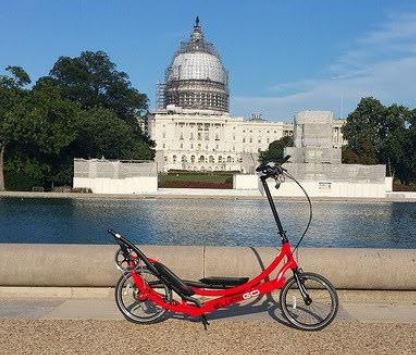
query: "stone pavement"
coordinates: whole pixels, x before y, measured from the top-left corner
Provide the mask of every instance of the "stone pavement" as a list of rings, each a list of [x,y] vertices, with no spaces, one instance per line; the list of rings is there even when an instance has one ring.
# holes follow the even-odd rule
[[[123,320],[122,316],[118,310],[112,297],[64,298],[0,298],[0,319],[45,320]],[[416,299],[406,296],[401,298],[399,293],[383,302],[380,296],[373,301],[368,296],[370,292],[362,296],[356,297],[348,301],[346,296],[340,295],[340,306],[336,320],[338,322],[383,322],[416,323]],[[224,320],[243,321],[247,320],[278,321],[285,322],[278,306],[263,298],[259,301],[241,306],[237,305],[224,310],[219,310],[207,316],[209,320]],[[170,318],[179,318],[174,316]]]
[[[319,332],[305,332],[288,327],[280,314],[279,308],[263,300],[240,307],[217,311],[209,316],[211,323],[206,332],[200,322],[173,317],[161,323],[150,325],[137,325],[123,320],[116,307],[112,297],[33,298],[23,297],[0,297],[0,354],[82,354],[87,353],[110,354],[118,352],[139,352],[143,354],[174,354],[178,353],[195,354],[365,354],[416,354],[416,299],[413,293],[396,292],[392,294],[376,292],[366,292],[359,294],[339,292],[340,298],[340,308],[337,319],[331,325]]]

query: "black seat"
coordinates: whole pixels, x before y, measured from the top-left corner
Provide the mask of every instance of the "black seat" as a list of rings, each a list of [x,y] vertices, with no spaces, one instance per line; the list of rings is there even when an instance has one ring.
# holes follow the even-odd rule
[[[227,287],[231,287],[240,285],[246,283],[249,279],[249,277],[219,277],[215,276],[213,277],[208,277],[198,280],[202,283],[211,286],[211,287],[216,286],[224,288]]]
[[[192,296],[194,293],[193,289],[189,286],[187,285],[175,274],[166,266],[158,262],[154,262],[153,265],[155,267],[162,277],[164,277],[168,282],[171,285],[172,289],[180,295],[182,294],[186,296]]]

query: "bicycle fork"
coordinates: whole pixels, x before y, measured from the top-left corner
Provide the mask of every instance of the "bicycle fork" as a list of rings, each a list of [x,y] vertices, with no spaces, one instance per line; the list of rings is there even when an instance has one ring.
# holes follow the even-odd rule
[[[312,300],[309,295],[303,281],[301,279],[300,275],[302,271],[298,269],[294,271],[294,277],[299,288],[300,293],[306,305],[309,306],[312,302]]]

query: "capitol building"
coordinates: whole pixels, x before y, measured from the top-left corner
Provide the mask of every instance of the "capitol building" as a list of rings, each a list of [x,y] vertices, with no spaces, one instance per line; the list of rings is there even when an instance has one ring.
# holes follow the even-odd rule
[[[207,171],[237,171],[245,173],[253,172],[258,160],[259,153],[268,149],[270,143],[283,137],[293,135],[294,127],[293,123],[267,121],[259,114],[254,114],[248,119],[231,116],[229,110],[229,76],[215,47],[205,39],[198,17],[189,40],[181,43],[166,71],[164,83],[158,85],[157,108],[148,118],[147,127],[150,138],[156,142],[156,160],[159,171],[180,170]],[[333,147],[340,149],[344,142],[341,131],[344,120],[332,120]]]

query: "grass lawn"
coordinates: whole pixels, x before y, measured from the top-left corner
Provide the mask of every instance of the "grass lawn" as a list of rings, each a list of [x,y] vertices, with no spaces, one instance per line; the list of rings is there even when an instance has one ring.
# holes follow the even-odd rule
[[[161,188],[165,187],[174,188],[214,188],[233,189],[233,173],[221,172],[209,172],[205,173],[199,172],[170,172],[166,174],[159,174],[158,184]]]

